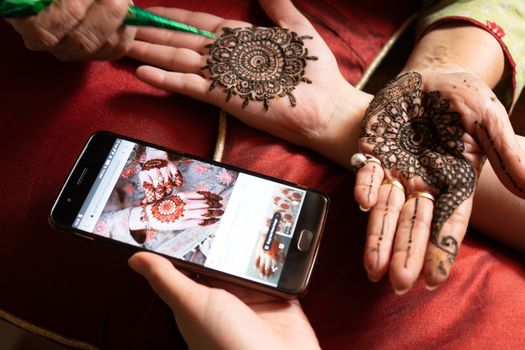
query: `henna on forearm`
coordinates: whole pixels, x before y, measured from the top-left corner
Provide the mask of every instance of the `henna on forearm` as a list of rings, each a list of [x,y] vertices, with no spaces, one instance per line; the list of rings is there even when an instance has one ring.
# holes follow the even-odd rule
[[[243,109],[252,101],[262,101],[265,109],[269,109],[271,98],[288,96],[292,108],[297,104],[296,99],[292,92],[300,82],[312,83],[309,79],[304,76],[308,60],[317,60],[317,56],[309,56],[308,49],[304,47],[304,39],[313,39],[309,36],[300,36],[296,33],[285,28],[274,27],[268,28],[261,28],[254,26],[243,28],[223,28],[223,34],[214,42],[206,46],[209,50],[210,57],[203,69],[208,69],[211,75],[210,91],[219,85],[223,87],[226,94],[226,101],[230,100],[233,95],[237,95],[244,100],[242,105]]]
[[[394,169],[407,179],[419,177],[427,184],[441,193],[434,207],[430,239],[431,243],[446,253],[449,263],[454,261],[458,248],[458,241],[452,235],[440,236],[443,225],[464,200],[472,196],[476,178],[474,168],[463,156],[465,147],[461,139],[465,132],[461,123],[459,114],[450,110],[450,101],[442,98],[439,90],[427,93],[422,90],[422,76],[416,72],[407,72],[397,77],[384,88],[374,99],[367,110],[361,126],[361,137],[367,143],[373,146],[373,153],[381,160],[384,167],[388,169]],[[440,272],[446,275],[448,271],[443,267],[445,262],[440,262]]]

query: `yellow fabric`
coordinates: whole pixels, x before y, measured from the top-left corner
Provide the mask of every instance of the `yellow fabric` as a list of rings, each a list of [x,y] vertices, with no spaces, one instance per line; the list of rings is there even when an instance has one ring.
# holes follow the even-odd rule
[[[499,41],[502,45],[512,69],[511,78],[504,81],[502,87],[496,91],[498,97],[508,110],[512,109],[518,98],[525,84],[525,2],[520,0],[445,0],[441,1],[425,1],[424,12],[418,25],[418,33],[422,33],[430,27],[439,22],[440,23],[449,19],[459,20],[463,19],[490,31]]]

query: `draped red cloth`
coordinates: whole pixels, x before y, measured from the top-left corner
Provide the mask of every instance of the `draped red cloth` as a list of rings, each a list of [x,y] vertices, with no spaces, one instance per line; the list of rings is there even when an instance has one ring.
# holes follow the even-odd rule
[[[134,78],[133,73],[138,64],[128,58],[117,62],[63,63],[47,54],[30,52],[7,23],[1,22],[2,51],[0,69],[1,142],[0,221],[0,309],[31,323],[68,337],[88,342],[98,347],[116,349],[172,349],[185,347],[168,308],[154,295],[144,280],[127,267],[128,252],[112,246],[89,242],[51,229],[47,222],[49,211],[68,172],[89,135],[98,130],[108,130],[202,156],[211,157],[216,137],[219,108],[149,87]],[[367,215],[360,212],[352,197],[354,175],[318,155],[248,127],[230,119],[224,162],[319,189],[331,196],[332,204],[318,262],[309,292],[301,301],[324,349],[362,348],[384,349],[401,348],[519,348],[525,341],[525,258],[471,231],[466,238],[450,278],[443,287],[433,292],[425,291],[422,279],[407,295],[397,297],[385,281],[375,284],[368,281],[361,263]],[[417,2],[389,2],[374,0],[355,2],[340,0],[311,1],[301,0],[295,4],[310,18],[336,54],[342,72],[350,82],[355,83],[383,45],[417,7]],[[138,6],[159,5],[178,6],[266,25],[270,24],[256,2],[234,0],[187,2],[174,0],[136,1]]]

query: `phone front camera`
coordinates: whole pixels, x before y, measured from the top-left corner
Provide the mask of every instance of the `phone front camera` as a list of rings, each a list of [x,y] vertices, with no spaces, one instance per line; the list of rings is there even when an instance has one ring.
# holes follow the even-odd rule
[[[74,200],[70,197],[69,197],[65,200],[69,203],[72,203],[73,201]]]

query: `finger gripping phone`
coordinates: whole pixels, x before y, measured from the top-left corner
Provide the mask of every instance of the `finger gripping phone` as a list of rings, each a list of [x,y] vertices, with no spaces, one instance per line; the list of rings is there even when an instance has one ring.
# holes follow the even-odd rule
[[[135,251],[143,250],[155,252],[168,258],[178,267],[285,298],[305,294],[318,251],[329,202],[328,198],[317,191],[266,176],[108,132],[98,132],[90,137],[63,186],[50,214],[50,222],[55,228],[74,233],[90,240],[110,242]]]

